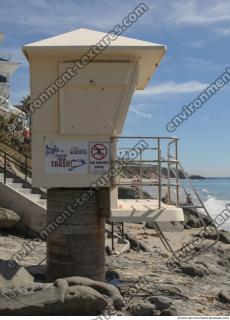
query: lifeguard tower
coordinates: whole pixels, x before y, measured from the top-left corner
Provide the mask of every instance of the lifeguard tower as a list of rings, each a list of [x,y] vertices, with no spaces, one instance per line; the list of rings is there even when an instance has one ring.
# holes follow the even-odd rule
[[[87,60],[87,54],[100,44],[107,34],[91,30],[80,29],[61,35],[26,45],[22,49],[30,64],[31,83],[32,117],[32,176],[33,186],[48,188],[47,224],[51,226],[54,221],[58,224],[49,234],[47,247],[48,275],[53,278],[74,275],[84,276],[99,280],[104,280],[104,270],[105,258],[104,249],[105,217],[113,222],[120,221],[136,222],[147,221],[161,222],[166,221],[183,221],[183,211],[178,205],[179,190],[178,175],[178,154],[177,139],[169,137],[120,137],[133,93],[137,90],[144,90],[166,52],[166,46],[119,36],[106,47],[95,57]],[[140,199],[131,199],[119,200],[117,190],[121,186],[133,186],[140,191]],[[156,195],[149,199],[143,199],[143,190],[146,186],[155,188]],[[57,220],[68,208],[76,212],[59,224]],[[163,167],[171,167],[176,173],[172,183],[170,174],[161,175]],[[173,205],[170,199],[174,187],[176,198]],[[167,202],[161,201],[167,191]],[[166,156],[163,156],[163,148],[166,148]],[[73,207],[77,202],[81,198],[81,203]],[[124,173],[131,168],[131,174]]]

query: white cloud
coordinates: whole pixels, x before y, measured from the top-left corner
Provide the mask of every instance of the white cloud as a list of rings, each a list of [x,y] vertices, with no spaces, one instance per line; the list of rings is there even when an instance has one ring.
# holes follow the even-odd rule
[[[138,110],[137,109],[132,107],[131,109],[130,107],[130,111],[131,111],[137,115],[141,117],[148,118],[153,118],[151,114],[150,113],[146,113]]]
[[[73,30],[82,27],[94,28],[99,30],[108,31],[120,22],[127,15],[137,6],[131,0],[127,1],[121,1],[117,3],[112,1],[101,0],[97,2],[88,0],[82,1],[69,0],[64,2],[61,0],[41,0],[37,1],[33,0],[28,1],[24,0],[17,1],[13,0],[8,0],[5,4],[1,5],[1,22],[3,26],[6,25],[15,26],[23,29],[23,34],[35,34],[33,33],[43,34],[49,36]]]
[[[176,24],[199,25],[204,25],[217,24],[215,23],[230,21],[230,2],[227,0],[217,0],[219,1],[211,0],[206,0],[202,1],[196,0],[189,0],[185,1],[180,0],[173,3],[173,9],[170,18],[174,18]]]
[[[171,82],[167,82],[153,86],[147,88],[146,90],[142,91],[137,91],[137,94],[142,95],[148,96],[152,95],[173,94],[184,94],[189,93],[198,92],[204,89],[208,86],[208,84],[197,81],[190,81],[181,83],[177,83],[173,81],[169,81]]]
[[[190,65],[195,66],[193,65],[205,66],[209,66],[211,65],[210,61],[200,58],[186,57],[185,57],[182,59]]]
[[[227,27],[223,28],[217,27],[215,30],[216,34],[223,37],[228,36],[230,35],[230,27]]]

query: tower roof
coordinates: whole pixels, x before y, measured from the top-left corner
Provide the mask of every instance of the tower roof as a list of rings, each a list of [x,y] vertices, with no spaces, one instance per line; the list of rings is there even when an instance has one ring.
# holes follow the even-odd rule
[[[120,36],[116,40],[110,41],[110,45],[98,55],[97,59],[100,59],[100,57],[113,59],[117,58],[121,59],[123,58],[130,59],[134,58],[139,60],[140,70],[138,80],[137,89],[144,89],[148,81],[163,57],[166,50],[166,46],[159,44],[136,39]],[[73,53],[79,57],[83,55],[93,46],[95,46],[104,39],[107,35],[106,33],[82,28],[36,42],[28,44],[23,47],[23,51],[27,58],[28,59],[35,56],[42,55],[54,55],[56,56],[65,54],[69,55]]]

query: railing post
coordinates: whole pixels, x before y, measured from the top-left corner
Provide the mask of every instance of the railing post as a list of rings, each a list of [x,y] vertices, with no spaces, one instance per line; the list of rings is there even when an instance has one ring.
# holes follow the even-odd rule
[[[124,222],[121,223],[122,234],[122,238],[124,241]]]
[[[143,191],[142,184],[143,180],[142,178],[143,174],[142,165],[142,151],[143,151],[140,147],[139,151],[140,149],[140,182],[139,189],[140,195],[140,199],[143,199]]]
[[[112,247],[113,252],[115,248],[114,245],[114,222],[111,222],[111,226],[112,230],[111,234],[112,246]]]
[[[168,204],[170,204],[171,200],[171,187],[170,183],[171,185],[170,174],[170,161],[169,163],[170,159],[170,146],[168,143],[167,148],[167,162],[168,160],[167,166],[168,170],[167,170],[168,186],[168,192],[167,190],[168,196]]]
[[[6,184],[6,175],[7,161],[7,156],[5,152],[4,157],[4,184]]]
[[[28,158],[26,154],[25,161],[25,182],[27,182],[28,173],[27,169],[28,163]]]
[[[176,167],[176,206],[179,206],[179,185],[178,170],[178,142],[179,141],[175,140],[175,151]]]
[[[158,162],[158,207],[160,210],[161,206],[161,152],[160,139],[158,136],[157,140]]]

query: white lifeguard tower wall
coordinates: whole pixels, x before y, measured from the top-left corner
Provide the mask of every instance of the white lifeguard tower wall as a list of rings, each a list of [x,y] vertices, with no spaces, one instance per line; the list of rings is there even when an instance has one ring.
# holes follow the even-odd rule
[[[162,45],[124,37],[119,37],[104,50],[92,61],[81,70],[78,70],[76,75],[46,101],[32,114],[32,171],[34,187],[66,187],[70,188],[89,187],[110,168],[111,162],[116,156],[116,147],[111,146],[111,138],[121,134],[132,96],[135,90],[143,90],[152,76],[165,53],[166,47]],[[79,60],[91,47],[96,45],[106,34],[101,32],[84,29],[80,29],[24,46],[23,51],[30,63],[31,95],[32,102],[42,95],[46,90],[53,83],[69,68],[73,67],[75,62]],[[111,187],[108,182],[107,187]]]

